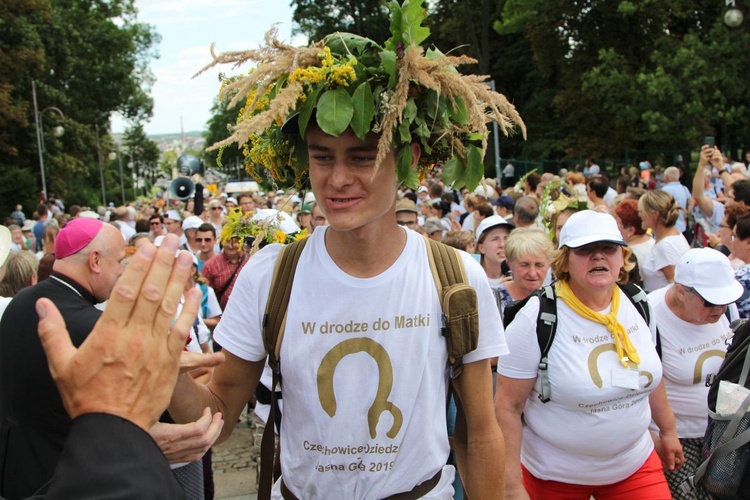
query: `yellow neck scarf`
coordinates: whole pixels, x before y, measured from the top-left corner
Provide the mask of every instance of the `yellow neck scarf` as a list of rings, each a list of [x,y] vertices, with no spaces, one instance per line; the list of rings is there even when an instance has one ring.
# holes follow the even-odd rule
[[[582,303],[575,295],[568,283],[563,281],[558,281],[555,285],[555,290],[557,297],[561,298],[571,309],[584,318],[604,325],[614,338],[617,355],[623,367],[627,368],[629,360],[636,364],[640,363],[639,356],[635,347],[632,343],[623,325],[617,319],[617,313],[619,309],[621,294],[618,287],[613,294],[611,306],[611,311],[607,314],[598,313]]]

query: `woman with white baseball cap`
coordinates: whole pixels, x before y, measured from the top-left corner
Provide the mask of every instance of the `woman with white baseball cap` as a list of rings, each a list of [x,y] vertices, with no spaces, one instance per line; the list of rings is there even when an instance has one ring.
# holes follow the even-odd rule
[[[743,294],[743,286],[736,280],[729,259],[719,251],[709,248],[696,248],[688,251],[680,259],[675,268],[674,283],[650,293],[647,298],[653,309],[657,325],[666,392],[676,417],[677,431],[685,457],[684,467],[678,471],[665,473],[674,499],[711,499],[710,495],[698,488],[688,493],[682,492],[680,486],[703,461],[702,446],[708,420],[708,388],[705,383],[707,375],[718,372],[727,350],[726,342],[731,336],[730,321],[739,317],[735,303]]]
[[[477,228],[475,237],[477,253],[480,253],[480,263],[484,269],[490,283],[491,288],[495,290],[506,278],[503,268],[503,264],[506,260],[504,251],[505,241],[514,227],[511,223],[498,215],[493,215],[484,219]],[[508,268],[506,263],[506,272]]]
[[[540,312],[540,298],[533,295],[505,331],[510,353],[499,358],[496,411],[506,442],[506,495],[535,499],[590,498],[629,498],[672,499],[661,467],[678,470],[683,460],[673,415],[666,398],[660,361],[654,346],[655,326],[647,323],[634,304],[617,284],[627,281],[629,250],[612,215],[586,210],[571,215],[561,232],[559,246],[551,265],[559,281],[554,285],[555,297],[556,332],[545,360],[548,377],[540,377],[541,351],[537,337],[537,322]],[[652,418],[658,427],[661,438],[658,456],[649,428]],[[545,402],[539,396],[548,389],[550,398]]]

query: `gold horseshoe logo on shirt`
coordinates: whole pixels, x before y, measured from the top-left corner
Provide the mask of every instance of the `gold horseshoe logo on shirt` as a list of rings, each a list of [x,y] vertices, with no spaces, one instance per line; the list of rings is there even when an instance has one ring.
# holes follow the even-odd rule
[[[598,388],[602,388],[603,384],[603,381],[598,369],[597,361],[599,356],[605,352],[611,351],[617,353],[614,344],[603,344],[592,350],[588,358],[588,368],[592,381]],[[648,371],[639,371],[639,376],[645,376],[648,381],[644,386],[644,388],[648,388],[653,382],[653,374]],[[637,369],[637,365],[629,360],[627,366],[631,369]]]
[[[699,384],[702,380],[702,369],[703,365],[708,358],[713,356],[717,356],[721,358],[725,358],[726,352],[721,350],[709,350],[704,352],[697,358],[694,370],[694,375],[693,384]]]
[[[386,411],[390,412],[393,417],[393,423],[390,430],[386,433],[389,438],[394,438],[398,433],[403,422],[403,416],[399,408],[387,400],[391,392],[393,384],[393,370],[389,355],[381,345],[369,338],[357,338],[346,340],[338,344],[326,354],[322,360],[317,373],[318,392],[320,403],[324,410],[331,418],[335,416],[337,408],[333,380],[336,367],[343,358],[350,354],[365,352],[374,359],[378,367],[378,387],[375,399],[368,412],[368,420],[370,435],[373,440],[376,436],[376,428],[381,414]]]

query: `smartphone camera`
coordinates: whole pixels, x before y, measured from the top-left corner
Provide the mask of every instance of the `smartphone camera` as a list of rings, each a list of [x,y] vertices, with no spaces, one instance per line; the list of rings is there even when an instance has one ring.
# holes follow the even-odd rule
[[[715,138],[712,136],[706,136],[704,139],[704,143],[710,147],[712,148],[715,147]]]

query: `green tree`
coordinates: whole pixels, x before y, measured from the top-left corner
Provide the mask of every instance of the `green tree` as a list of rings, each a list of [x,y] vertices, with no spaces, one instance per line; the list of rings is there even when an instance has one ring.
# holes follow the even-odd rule
[[[211,116],[207,122],[208,128],[203,135],[207,147],[227,138],[230,135],[229,128],[237,122],[237,117],[241,106],[238,105],[232,108],[228,108],[229,99],[220,99],[215,99],[211,108]],[[229,173],[236,172],[236,166],[244,164],[244,158],[240,149],[234,146],[217,151],[217,150],[208,151],[201,155],[207,168],[214,168],[223,173]]]
[[[352,33],[370,38],[379,43],[385,42],[390,36],[390,18],[386,0],[292,0],[291,4],[294,8],[293,21],[296,25],[293,30],[293,34],[304,34],[310,41],[318,41],[328,34],[339,31]]]
[[[730,30],[722,23],[723,4],[706,0],[665,0],[658,2],[605,1],[571,2],[547,2],[540,0],[506,0],[501,21],[495,26],[502,35],[524,35],[532,54],[527,74],[537,76],[537,109],[551,111],[548,117],[542,117],[530,107],[531,100],[520,103],[521,113],[528,122],[530,143],[536,140],[535,124],[538,118],[552,125],[545,130],[569,157],[598,156],[619,156],[628,148],[655,150],[662,149],[691,149],[698,145],[703,135],[718,135],[724,145],[747,144],[748,124],[739,117],[747,112],[749,104],[747,66],[737,54],[745,54],[750,47],[750,40],[745,30]]]
[[[69,204],[95,205],[101,201],[101,189],[96,127],[101,131],[100,142],[106,143],[110,114],[119,112],[134,124],[151,117],[153,104],[147,93],[152,80],[147,63],[155,55],[151,47],[159,41],[151,26],[138,23],[134,0],[30,0],[23,2],[3,2],[0,6],[0,168],[15,166],[37,177],[37,191],[41,188],[30,82],[35,81],[40,111],[52,106],[62,109],[65,117],[60,123],[66,131],[59,139],[48,132],[51,127],[58,124],[58,117],[50,113],[44,114],[45,162],[48,192],[54,192]],[[1,199],[0,208],[4,212],[13,200]]]

